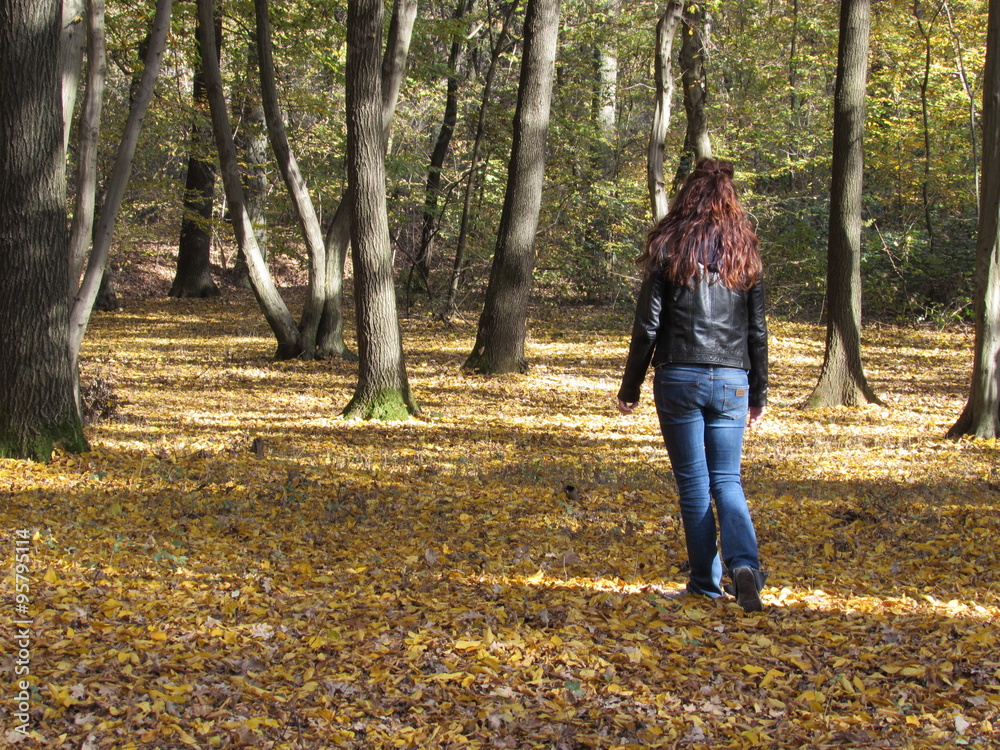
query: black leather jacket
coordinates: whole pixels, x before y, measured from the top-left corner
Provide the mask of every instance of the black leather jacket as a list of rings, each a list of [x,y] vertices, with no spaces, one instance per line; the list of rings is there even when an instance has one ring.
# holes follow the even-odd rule
[[[706,274],[694,288],[673,285],[661,272],[647,273],[638,296],[630,348],[618,398],[627,403],[637,402],[651,360],[654,367],[664,364],[696,364],[735,367],[748,370],[750,407],[766,406],[768,381],[767,329],[762,281],[747,291],[728,289],[712,271]]]

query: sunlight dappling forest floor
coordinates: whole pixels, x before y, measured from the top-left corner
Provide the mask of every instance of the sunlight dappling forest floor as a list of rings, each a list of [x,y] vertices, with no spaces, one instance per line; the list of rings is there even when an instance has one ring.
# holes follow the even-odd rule
[[[20,747],[81,748],[577,748],[996,747],[1000,742],[1000,559],[1000,445],[942,437],[963,406],[972,362],[969,332],[885,328],[865,330],[868,376],[887,406],[805,412],[797,409],[818,377],[824,330],[772,320],[771,406],[765,422],[747,437],[745,479],[769,578],[763,613],[748,615],[733,603],[669,595],[683,587],[685,557],[674,488],[648,393],[636,417],[622,419],[613,408],[630,322],[597,309],[538,308],[530,324],[529,375],[499,378],[474,377],[459,370],[475,338],[474,319],[450,328],[426,316],[403,319],[409,375],[424,415],[406,423],[345,422],[337,416],[352,395],[356,366],[340,361],[272,363],[273,339],[249,295],[202,301],[148,300],[94,319],[83,352],[84,382],[98,382],[106,418],[87,428],[92,453],[56,456],[49,465],[0,460],[5,560],[0,586],[0,634],[8,645],[16,637],[13,550],[16,530],[30,530],[30,736],[21,739],[7,710],[0,735]],[[15,708],[15,658],[9,650],[0,657],[5,706]]]

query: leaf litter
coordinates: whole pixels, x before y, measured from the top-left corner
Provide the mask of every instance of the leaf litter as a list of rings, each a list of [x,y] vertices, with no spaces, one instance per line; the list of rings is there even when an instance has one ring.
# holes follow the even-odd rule
[[[773,321],[771,405],[765,422],[747,436],[745,480],[769,577],[764,613],[746,615],[733,603],[678,596],[687,575],[675,490],[648,398],[633,419],[621,419],[612,408],[627,344],[628,320],[591,309],[539,310],[528,347],[530,373],[502,378],[475,377],[459,369],[475,330],[416,317],[403,320],[410,376],[424,414],[406,423],[347,423],[337,416],[354,388],[354,366],[339,361],[271,363],[272,341],[248,300],[151,300],[95,322],[84,352],[84,379],[97,376],[111,416],[88,427],[92,453],[56,456],[48,466],[4,460],[1,517],[10,551],[15,529],[31,530],[31,734],[23,737],[6,718],[0,732],[12,746],[67,748],[581,748],[994,747],[1000,739],[1000,649],[997,644],[1000,469],[996,442],[942,439],[963,405],[972,354],[968,332],[872,328],[864,337],[868,375],[887,406],[798,411],[819,372],[824,332],[814,326]],[[14,613],[14,565],[6,563],[0,587],[4,609]],[[4,684],[15,685],[13,652],[0,655]],[[4,643],[14,642],[13,617],[0,618]]]

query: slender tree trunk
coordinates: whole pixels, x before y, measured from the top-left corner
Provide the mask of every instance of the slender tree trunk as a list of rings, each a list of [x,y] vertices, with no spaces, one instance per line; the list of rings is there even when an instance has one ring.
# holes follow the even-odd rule
[[[559,22],[560,0],[529,0],[526,11],[523,54],[507,186],[484,308],[480,318],[475,345],[464,366],[478,372],[496,374],[527,371],[524,351],[528,305],[530,297],[535,253],[534,247],[544,180],[545,145],[549,116]]]
[[[830,220],[829,224],[827,286],[828,320],[825,357],[818,384],[804,406],[808,408],[839,405],[855,406],[865,402],[880,402],[868,384],[862,364],[860,337],[861,315],[861,279],[860,268],[862,217],[863,141],[865,122],[865,90],[867,74],[870,20],[870,0],[844,0],[841,7],[838,63],[835,98]]]
[[[87,15],[87,55],[88,61],[85,94],[78,126],[77,190],[69,242],[70,265],[69,272],[70,290],[77,289],[92,239],[97,188],[97,162],[103,99],[106,77],[105,32],[105,8],[103,0],[90,0]]]
[[[970,137],[971,162],[974,166],[973,171],[973,193],[978,211],[981,205],[980,194],[979,158],[977,145],[978,129],[978,118],[976,108],[976,98],[966,71],[963,48],[952,18],[950,8],[945,1],[942,6],[948,20],[949,27],[952,37],[952,42],[956,58],[956,71],[962,83],[968,102],[968,125]]]
[[[219,155],[220,168],[237,242],[246,260],[252,288],[263,313],[277,340],[276,359],[283,360],[298,357],[302,352],[301,337],[295,322],[273,282],[253,233],[253,228],[246,210],[245,200],[227,108],[215,47],[214,34],[210,32],[214,15],[214,0],[198,0],[200,39],[214,133]]]
[[[654,61],[654,74],[656,90],[655,104],[647,155],[647,181],[654,223],[659,221],[668,212],[669,202],[664,173],[664,159],[665,141],[669,128],[674,87],[672,72],[672,52],[675,33],[682,14],[682,4],[677,0],[670,0],[656,27],[656,53]]]
[[[706,107],[707,99],[707,85],[705,75],[705,63],[707,56],[707,42],[710,35],[711,17],[704,4],[689,4],[682,18],[682,41],[679,60],[681,68],[685,110],[687,122],[684,145],[674,180],[674,190],[678,189],[695,164],[703,158],[710,158],[712,154]]]
[[[465,264],[465,250],[468,239],[468,228],[471,212],[471,204],[476,182],[476,177],[479,172],[479,160],[486,129],[486,119],[489,103],[492,97],[492,87],[498,62],[509,37],[508,29],[516,8],[516,3],[511,3],[503,20],[500,32],[491,52],[490,62],[485,77],[482,97],[478,111],[477,122],[469,168],[464,193],[460,226],[449,284],[448,294],[440,315],[443,320],[450,320],[457,312],[458,305],[457,301]]]
[[[301,356],[306,359],[314,359],[316,352],[316,340],[324,303],[326,287],[325,281],[326,255],[323,233],[305,181],[289,144],[277,96],[267,0],[254,0],[258,59],[261,92],[270,143],[294,208],[307,249],[309,260],[309,291],[300,325],[303,351]]]
[[[159,71],[170,19],[172,0],[158,0],[144,60],[143,74],[136,89],[110,177],[107,182],[103,204],[96,226],[87,269],[70,313],[70,358],[75,364],[104,277],[115,223],[119,213],[127,184],[143,118],[152,96]]]
[[[172,297],[187,298],[203,298],[219,295],[219,290],[212,277],[210,259],[216,171],[211,157],[213,144],[204,73],[204,64],[200,63],[193,77],[193,112],[182,219],[175,276],[168,294]],[[221,19],[216,15],[214,27],[217,54],[221,46]],[[203,54],[199,48],[199,57]]]
[[[382,0],[350,0],[348,7],[348,52],[347,56],[348,174],[352,218],[351,243],[355,277],[355,294],[359,352],[359,374],[355,394],[343,412],[349,418],[401,419],[418,412],[407,380],[399,322],[396,313],[394,281],[385,195],[385,118],[379,64],[382,30]]]
[[[452,136],[457,122],[460,64],[465,45],[461,35],[455,34],[449,54],[446,101],[442,121],[431,157],[426,181],[425,198],[422,214],[421,241],[416,266],[423,287],[431,294],[429,278],[434,254],[434,243],[437,230],[438,203],[441,191],[441,176],[445,160],[449,150]],[[455,13],[455,20],[461,20],[474,7],[474,0],[459,0]]]
[[[60,59],[61,3],[56,0],[5,0],[0,27],[0,176],[0,317],[4,321],[0,328],[0,456],[48,460],[56,447],[78,452],[87,449],[78,408],[75,359],[69,355],[69,303],[65,160]]]
[[[64,128],[64,151],[68,151],[73,118],[80,81],[84,51],[88,34],[88,15],[87,0],[62,0],[62,26],[60,48],[60,56],[62,80],[62,112]]]
[[[245,168],[243,179],[246,209],[262,258],[266,263],[268,256],[268,230],[266,212],[269,183],[267,172],[268,158],[268,139],[264,110],[259,98],[248,92],[252,80],[259,82],[259,65],[257,59],[256,32],[251,30],[246,52],[247,84],[234,92],[234,115],[238,122],[234,135],[234,142]],[[238,250],[234,264],[233,282],[249,289],[249,273],[243,253]]]
[[[990,0],[983,91],[983,136],[982,203],[980,212],[975,273],[976,294],[975,305],[975,337],[972,379],[968,401],[960,417],[948,432],[949,438],[967,434],[986,439],[1000,438],[1000,0]]]
[[[925,226],[928,238],[928,253],[933,257],[935,253],[934,246],[934,232],[932,210],[932,201],[930,193],[930,182],[932,166],[930,122],[928,93],[933,52],[931,33],[941,8],[940,4],[936,7],[926,27],[924,21],[924,14],[920,1],[916,0],[914,4],[914,13],[919,31],[924,42],[924,69],[920,84],[920,96],[924,149],[922,186],[921,187]]]
[[[351,239],[351,211],[352,199],[349,186],[334,213],[334,217],[325,239],[327,256],[326,275],[326,297],[318,335],[317,357],[340,356],[351,361],[356,358],[348,349],[343,340],[343,276]],[[388,144],[395,107],[402,81],[417,8],[417,0],[396,0],[381,68],[382,109],[383,115],[383,146]]]

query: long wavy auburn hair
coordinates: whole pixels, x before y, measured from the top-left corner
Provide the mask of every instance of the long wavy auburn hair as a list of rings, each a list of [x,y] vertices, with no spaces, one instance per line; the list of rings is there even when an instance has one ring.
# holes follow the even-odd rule
[[[763,272],[756,234],[737,196],[733,181],[733,167],[728,161],[703,158],[688,176],[672,203],[668,212],[649,232],[644,251],[636,260],[651,273],[661,267],[666,277],[675,284],[695,287],[707,269],[718,272],[720,281],[729,289],[749,289],[759,281]]]

